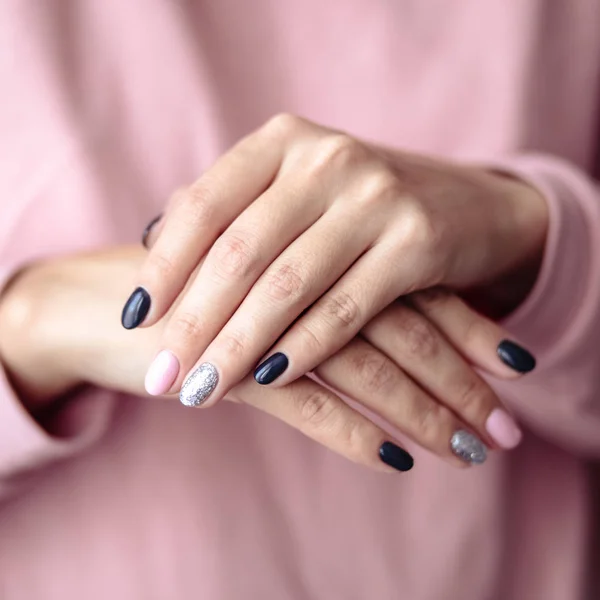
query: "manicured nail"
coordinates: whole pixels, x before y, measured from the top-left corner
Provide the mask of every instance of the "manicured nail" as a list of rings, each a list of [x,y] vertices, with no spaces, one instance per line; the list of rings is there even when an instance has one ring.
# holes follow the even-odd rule
[[[529,352],[519,345],[509,340],[504,340],[497,346],[497,353],[499,357],[507,366],[520,373],[526,373],[532,371],[536,365],[536,360]]]
[[[386,441],[381,446],[379,449],[379,454],[381,461],[399,471],[405,472],[411,470],[414,464],[414,459],[409,453],[392,442]]]
[[[146,248],[148,248],[147,242],[150,234],[155,225],[159,222],[163,215],[161,213],[150,221],[144,230],[142,234],[142,240],[141,238],[142,245]]]
[[[139,326],[146,317],[149,311],[151,302],[150,296],[146,290],[140,287],[138,287],[131,295],[123,308],[121,320],[123,327],[127,329],[133,329]]]
[[[268,358],[258,366],[254,372],[254,377],[257,383],[264,385],[270,384],[276,379],[287,369],[289,362],[287,356],[281,352],[277,352]]]
[[[179,399],[184,405],[192,407],[197,407],[205,402],[217,385],[219,378],[218,371],[212,363],[204,362],[186,379],[181,389]]]
[[[166,393],[171,387],[177,377],[180,367],[179,362],[173,353],[167,350],[162,350],[155,358],[148,369],[145,378],[145,388],[148,394],[156,396]]]
[[[453,435],[450,443],[453,453],[464,461],[473,464],[480,464],[484,463],[487,457],[487,450],[485,446],[476,436],[465,430],[458,430]]]
[[[513,418],[503,409],[495,408],[489,416],[486,422],[486,429],[489,434],[502,448],[511,449],[517,446],[520,442],[522,438],[522,432]]]

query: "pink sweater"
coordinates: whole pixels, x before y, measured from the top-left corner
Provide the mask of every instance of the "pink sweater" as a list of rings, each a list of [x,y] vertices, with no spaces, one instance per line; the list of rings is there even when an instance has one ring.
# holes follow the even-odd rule
[[[222,402],[217,408],[193,414],[183,406],[95,391],[64,412],[78,427],[71,439],[53,439],[30,418],[5,380],[0,389],[0,597],[4,600],[158,600],[175,598],[242,599],[578,600],[582,595],[590,510],[584,458],[600,456],[600,196],[593,180],[600,101],[600,1],[408,0],[197,1],[155,0],[50,1],[6,0],[0,4],[0,251],[2,279],[29,258],[137,240],[144,226],[175,188],[192,180],[235,140],[276,113],[285,110],[393,147],[502,164],[534,182],[546,193],[551,209],[551,224],[542,272],[531,296],[506,325],[538,357],[539,369],[517,383],[493,384],[528,430],[523,444],[514,453],[495,453],[483,467],[457,471],[414,445],[415,469],[406,475],[386,476],[361,468],[319,447],[283,425],[248,408]]]

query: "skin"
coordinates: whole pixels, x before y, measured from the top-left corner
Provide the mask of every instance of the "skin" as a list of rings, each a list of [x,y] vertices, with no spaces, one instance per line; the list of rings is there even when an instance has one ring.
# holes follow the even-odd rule
[[[187,283],[188,289],[166,322],[159,346],[175,355],[180,370],[164,391],[176,392],[188,376],[204,361],[214,364],[220,381],[203,406],[213,405],[268,356],[280,351],[290,359],[288,369],[270,385],[283,387],[316,368],[355,337],[367,323],[397,299],[418,290],[441,286],[458,290],[490,288],[517,273],[534,272],[542,254],[548,220],[546,203],[537,191],[522,182],[485,169],[376,147],[346,135],[289,115],[279,115],[242,140],[188,189],[179,191],[171,201],[155,243],[135,282],[149,292],[152,306],[141,327],[152,326],[169,311]],[[190,276],[206,253],[206,260],[190,281]]]
[[[84,383],[144,396],[143,382],[146,366],[159,346],[170,317],[178,308],[177,301],[163,320],[154,327],[131,332],[122,329],[116,316],[147,255],[140,247],[120,247],[98,252],[48,260],[28,266],[14,277],[0,297],[0,359],[28,410],[40,420],[62,395]],[[409,301],[392,305],[366,325],[362,334],[317,367],[316,374],[327,384],[350,395],[359,403],[379,414],[415,441],[456,466],[466,466],[449,451],[448,440],[455,430],[467,427],[481,430],[481,422],[500,401],[476,373],[468,361],[503,378],[518,376],[499,361],[495,351],[498,341],[507,336],[497,325],[473,312],[460,300],[447,292],[433,291],[411,296]],[[360,464],[383,471],[393,470],[379,460],[378,449],[390,436],[324,386],[304,376],[280,388],[263,388],[248,376],[230,390],[225,399],[248,404],[277,417],[327,447]],[[494,443],[481,433],[482,438],[493,448]]]

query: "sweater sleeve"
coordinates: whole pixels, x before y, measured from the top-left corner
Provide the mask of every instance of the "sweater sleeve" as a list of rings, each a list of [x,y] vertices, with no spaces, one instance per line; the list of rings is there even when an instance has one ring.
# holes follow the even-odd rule
[[[36,421],[27,411],[7,380],[4,370],[0,369],[0,499],[14,492],[22,482],[24,476],[54,461],[68,457],[82,451],[100,438],[106,428],[111,414],[112,396],[111,392],[95,389],[78,392],[61,403],[61,407],[52,422],[60,421],[58,428],[68,434],[59,437],[48,431],[45,423]]]
[[[116,242],[114,208],[109,205],[110,194],[106,190],[99,170],[85,150],[89,145],[85,121],[78,117],[79,84],[74,68],[66,68],[63,59],[69,56],[61,45],[64,29],[60,20],[68,21],[68,11],[60,11],[38,3],[10,2],[2,5],[0,23],[0,78],[6,91],[0,103],[0,254],[0,290],[21,267],[29,262],[54,255],[71,253]],[[93,444],[107,428],[115,398],[112,392],[90,388],[56,401],[51,418],[45,421],[33,419],[13,389],[0,364],[0,499],[12,491],[34,471],[53,461],[72,456]]]
[[[600,190],[597,183],[566,161],[546,155],[523,155],[503,164],[501,168],[536,186],[544,195],[549,205],[549,228],[543,261],[537,281],[528,298],[504,323],[504,327],[536,355],[538,363],[536,370],[516,382],[491,382],[495,388],[520,418],[531,430],[563,447],[586,456],[600,456]]]
[[[74,147],[64,150],[62,158],[51,161],[54,166],[43,174],[32,173],[31,179],[38,182],[34,188],[27,186],[18,194],[12,193],[12,202],[0,202],[0,290],[13,274],[29,262],[53,255],[75,252],[101,244],[108,232],[99,199],[90,188],[84,162]],[[69,397],[57,399],[54,410],[49,411],[48,422],[33,419],[11,386],[0,364],[0,498],[13,490],[26,474],[55,460],[65,458],[81,451],[95,442],[105,431],[112,413],[114,393],[92,388],[75,393]]]

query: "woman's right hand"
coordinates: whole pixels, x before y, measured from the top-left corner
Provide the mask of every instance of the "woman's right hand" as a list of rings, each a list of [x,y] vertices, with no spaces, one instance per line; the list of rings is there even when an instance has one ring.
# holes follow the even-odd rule
[[[409,302],[397,302],[376,317],[355,339],[314,371],[325,384],[347,395],[380,416],[416,442],[457,466],[484,461],[485,449],[473,432],[490,447],[513,447],[519,440],[519,431],[511,429],[495,394],[466,361],[470,361],[501,377],[518,376],[497,358],[496,348],[504,336],[496,325],[477,315],[455,296],[441,292],[426,292],[412,296]],[[126,332],[119,324],[119,311],[146,253],[141,248],[129,247],[51,260],[30,266],[15,278],[0,298],[0,356],[18,390],[32,413],[82,382],[143,396],[144,391],[144,374],[160,343],[163,320],[151,328]],[[391,436],[320,383],[305,377],[279,389],[260,387],[250,375],[228,394],[228,399],[260,408],[352,460],[376,468],[406,470],[412,466],[412,458],[398,446]]]

